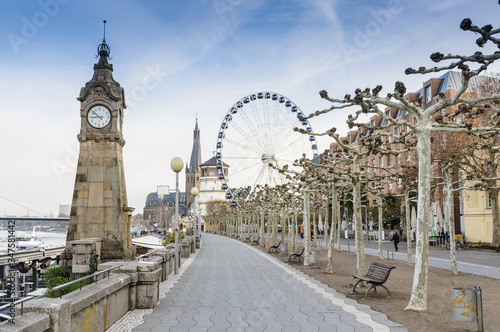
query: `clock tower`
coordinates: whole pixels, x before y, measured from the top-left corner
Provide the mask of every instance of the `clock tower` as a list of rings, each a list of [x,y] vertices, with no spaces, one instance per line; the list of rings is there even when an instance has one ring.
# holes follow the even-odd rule
[[[112,78],[113,65],[108,63],[110,51],[104,37],[103,41],[98,47],[98,61],[94,66],[93,78],[82,87],[79,95],[81,127],[77,138],[80,143],[80,147],[66,246],[65,259],[71,255],[71,241],[89,238],[101,238],[101,259],[131,259],[133,255],[130,232],[130,219],[133,208],[128,207],[123,162],[123,147],[125,143],[122,130],[123,118],[123,111],[126,107],[123,88]]]

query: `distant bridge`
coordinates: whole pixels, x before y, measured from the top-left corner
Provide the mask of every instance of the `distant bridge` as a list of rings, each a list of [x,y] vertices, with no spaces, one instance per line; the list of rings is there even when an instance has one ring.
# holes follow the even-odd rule
[[[69,218],[57,218],[37,217],[0,217],[0,221],[11,221],[9,220],[18,221],[45,221],[49,222],[64,221],[69,221]]]

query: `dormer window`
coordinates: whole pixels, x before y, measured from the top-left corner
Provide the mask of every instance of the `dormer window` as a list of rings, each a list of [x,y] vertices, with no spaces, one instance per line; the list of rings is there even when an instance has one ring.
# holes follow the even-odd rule
[[[431,94],[431,85],[429,85],[425,87],[425,95],[426,103],[429,103],[431,100],[432,99]]]

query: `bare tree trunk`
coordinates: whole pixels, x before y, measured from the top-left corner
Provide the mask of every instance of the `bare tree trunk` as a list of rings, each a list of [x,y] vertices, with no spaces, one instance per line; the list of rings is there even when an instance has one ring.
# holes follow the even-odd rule
[[[325,211],[325,217],[323,229],[324,241],[324,248],[327,249],[328,249],[329,243],[330,242],[329,239],[328,235],[329,233],[329,211],[328,206]]]
[[[337,239],[338,251],[342,251],[341,244],[341,215],[340,210],[341,212],[341,206],[340,202],[338,198],[338,193],[337,195],[336,214],[337,235]]]
[[[333,273],[333,259],[334,249],[335,229],[335,221],[337,218],[336,211],[337,213],[336,205],[339,204],[337,195],[337,191],[335,187],[336,186],[333,186],[332,195],[332,223],[331,230],[328,247],[328,263],[326,271],[328,273]]]
[[[260,237],[261,243],[265,244],[264,245],[264,249],[266,246],[266,242],[264,236],[264,227],[265,223],[264,216],[264,211],[265,210],[261,209],[260,214],[261,218],[260,231]]]
[[[383,243],[382,239],[383,227],[383,217],[382,202],[382,198],[380,195],[378,198],[378,209],[377,207],[378,213],[378,230],[379,228],[378,235],[378,247],[379,259],[384,259],[383,252]]]
[[[500,222],[499,218],[500,212],[499,214],[498,193],[498,189],[490,189],[489,194],[490,192],[492,207],[492,225],[493,229],[492,246],[497,247],[497,251],[499,250],[500,244]],[[496,181],[494,181],[494,182],[490,187],[496,187]]]
[[[316,212],[314,212],[313,217],[313,228],[314,242],[314,246],[317,246],[317,240],[318,242],[317,234],[318,236],[317,229]]]
[[[279,215],[276,209],[273,209],[273,241],[276,241],[278,238],[278,219]]]
[[[451,274],[458,275],[456,253],[455,229],[454,222],[454,199],[453,194],[452,173],[452,169],[449,165],[444,169],[446,193],[445,200],[446,198],[445,207],[445,217],[448,223],[448,229],[450,245],[450,264]]]
[[[292,195],[292,213],[293,219],[292,238],[292,252],[296,251],[295,250],[296,236],[295,236],[297,232],[297,219],[295,205],[295,197],[296,196]]]
[[[273,240],[270,238],[272,237],[271,232],[271,209],[269,209],[269,212],[267,218],[266,238],[266,248],[269,247],[269,240]]]
[[[240,227],[240,230],[239,235],[240,239],[244,239],[245,234],[244,233],[245,229],[243,217],[241,213],[238,216],[239,223]]]
[[[489,192],[491,198],[492,218],[492,246],[497,247],[497,252],[500,251],[500,215],[498,198],[499,196],[499,189],[490,189]],[[498,176],[498,168],[499,170],[497,154],[498,156],[498,150],[493,149],[489,149],[489,161],[488,167],[490,171],[489,179]],[[496,188],[498,181],[496,180],[489,180],[488,184],[490,188]],[[497,135],[495,142],[498,147],[499,140]]]
[[[429,240],[428,242],[429,224],[430,196],[431,164],[431,126],[430,119],[423,115],[418,121],[418,127],[416,131],[417,139],[417,151],[419,156],[418,183],[418,195],[416,245],[416,259],[414,271],[414,276],[411,294],[409,302],[405,310],[416,310],[420,311],[427,310],[427,294],[428,272]]]
[[[304,266],[309,266],[310,264],[311,237],[310,226],[310,204],[309,199],[310,193],[307,189],[305,190],[304,191],[304,210],[303,214],[304,230],[304,248],[305,246],[304,255]]]
[[[357,262],[356,266],[358,275],[365,275],[365,256],[364,249],[363,226],[361,214],[361,192],[360,169],[359,156],[355,153],[353,160],[353,172],[354,176],[352,180],[353,192],[353,205],[355,229],[355,236],[356,250]]]
[[[411,232],[410,200],[409,194],[405,191],[404,195],[405,203],[405,226],[406,230],[407,246],[407,257],[408,265],[413,265],[412,249]]]
[[[284,219],[285,221],[285,216],[284,212],[285,210],[283,202],[282,205],[282,209],[281,226],[281,242],[284,243],[285,241],[285,224]]]

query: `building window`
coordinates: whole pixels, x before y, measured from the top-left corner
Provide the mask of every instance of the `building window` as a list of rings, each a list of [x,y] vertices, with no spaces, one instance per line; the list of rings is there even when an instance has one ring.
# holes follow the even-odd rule
[[[392,166],[391,155],[388,155],[387,158],[387,167],[391,167]]]
[[[401,187],[402,180],[400,180],[402,179],[398,177],[397,180],[397,186],[400,187]]]
[[[395,135],[398,136],[400,135],[400,131],[399,127],[396,127],[395,130]]]
[[[392,190],[392,182],[390,182],[388,186],[389,190]]]
[[[375,158],[373,159],[372,160],[372,166],[376,167],[374,166],[376,166],[376,162]],[[377,172],[376,171],[375,167],[374,169],[373,167],[373,173]]]
[[[431,85],[429,85],[425,87],[425,95],[426,103],[429,103],[431,100],[432,99],[431,94]]]
[[[383,158],[383,156],[380,156],[379,161],[380,164],[379,165],[380,167],[384,167]]]
[[[487,193],[487,208],[490,209],[492,208],[492,200],[491,193]]]
[[[390,110],[387,110],[385,113],[386,117],[390,117]]]

